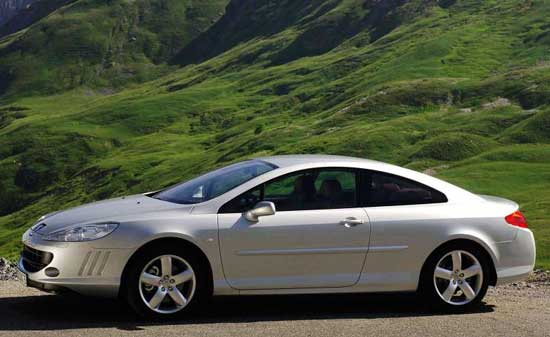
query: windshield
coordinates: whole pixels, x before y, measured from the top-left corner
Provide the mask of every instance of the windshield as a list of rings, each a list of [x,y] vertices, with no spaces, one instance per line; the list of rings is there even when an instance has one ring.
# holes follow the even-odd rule
[[[182,204],[195,204],[207,201],[219,196],[252,179],[278,167],[269,163],[257,160],[252,160],[231,165],[208,173],[204,175],[183,183],[177,185],[152,195],[152,197],[160,200]]]

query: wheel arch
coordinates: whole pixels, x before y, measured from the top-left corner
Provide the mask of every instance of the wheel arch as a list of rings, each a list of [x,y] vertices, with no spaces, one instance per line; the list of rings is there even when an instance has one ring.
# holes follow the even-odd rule
[[[209,284],[207,285],[210,293],[213,293],[213,275],[212,266],[207,256],[199,246],[192,242],[180,237],[172,236],[170,237],[162,237],[153,239],[143,244],[137,249],[133,253],[128,260],[125,265],[121,275],[121,280],[118,295],[120,298],[123,294],[123,285],[126,283],[128,274],[129,268],[139,257],[142,252],[152,247],[172,245],[176,245],[183,250],[190,252],[198,257],[202,265],[206,268],[206,272],[208,275]]]
[[[489,281],[489,285],[495,286],[497,282],[497,276],[495,264],[495,257],[492,250],[484,243],[472,238],[454,238],[443,243],[434,249],[424,261],[421,270],[419,277],[418,288],[420,289],[422,282],[422,278],[425,274],[428,263],[433,256],[443,250],[452,245],[469,245],[477,247],[482,252],[485,254],[487,259],[490,263],[489,267],[490,269]]]

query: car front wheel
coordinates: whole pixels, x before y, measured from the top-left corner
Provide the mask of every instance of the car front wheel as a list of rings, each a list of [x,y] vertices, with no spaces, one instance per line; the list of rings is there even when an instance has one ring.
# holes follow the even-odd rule
[[[130,306],[142,317],[161,318],[170,318],[178,316],[195,308],[206,297],[204,276],[201,272],[201,266],[198,259],[192,254],[187,254],[176,248],[159,248],[147,249],[137,257],[129,268],[129,273],[125,283],[127,300]]]

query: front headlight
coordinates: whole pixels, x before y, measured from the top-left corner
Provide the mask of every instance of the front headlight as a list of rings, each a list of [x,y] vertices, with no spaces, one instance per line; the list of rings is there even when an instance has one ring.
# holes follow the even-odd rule
[[[72,242],[93,241],[104,237],[110,234],[118,228],[118,223],[110,223],[105,223],[82,225],[73,225],[51,233],[44,236],[43,240],[49,241]]]

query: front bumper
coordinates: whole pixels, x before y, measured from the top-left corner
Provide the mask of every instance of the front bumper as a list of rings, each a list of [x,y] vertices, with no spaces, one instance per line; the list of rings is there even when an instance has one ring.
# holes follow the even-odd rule
[[[29,270],[28,265],[21,257],[18,264],[18,269],[27,276],[27,285],[46,291],[54,291],[71,290],[86,295],[113,297],[117,296],[123,269],[132,252],[132,249],[121,249],[102,247],[96,242],[78,242],[72,243],[43,241],[40,235],[27,231],[23,237],[23,243],[26,247],[53,255],[51,261],[39,270]],[[53,277],[46,274],[47,268],[55,268],[59,271],[59,275]]]
[[[29,272],[25,268],[23,264],[23,258],[20,258],[17,266],[19,273],[18,277],[19,281],[24,282],[24,286],[35,288],[47,292],[52,292],[59,293],[69,291],[69,289],[59,285],[47,283],[41,283],[29,278]]]

